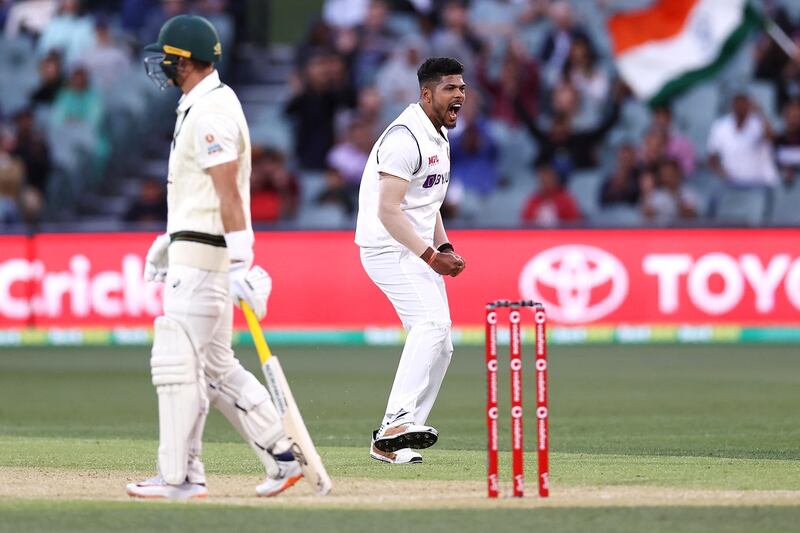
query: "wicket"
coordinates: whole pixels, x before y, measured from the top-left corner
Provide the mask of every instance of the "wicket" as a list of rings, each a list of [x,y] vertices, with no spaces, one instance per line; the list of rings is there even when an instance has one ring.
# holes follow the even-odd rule
[[[524,446],[522,384],[523,367],[521,331],[522,314],[520,308],[533,308],[535,328],[535,377],[537,432],[538,493],[540,497],[549,497],[549,440],[548,433],[546,316],[543,304],[531,301],[519,301],[497,300],[486,305],[486,331],[485,335],[487,380],[487,394],[486,417],[488,436],[488,461],[487,484],[488,497],[497,498],[499,494],[498,463],[498,431],[497,332],[499,308],[509,308],[510,366],[511,420],[512,438],[511,443],[512,457],[513,497],[523,497],[525,488],[523,458]]]

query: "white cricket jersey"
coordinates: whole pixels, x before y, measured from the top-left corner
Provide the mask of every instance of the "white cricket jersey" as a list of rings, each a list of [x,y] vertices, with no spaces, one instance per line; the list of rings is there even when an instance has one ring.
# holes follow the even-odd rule
[[[380,173],[386,173],[409,181],[409,187],[400,209],[408,218],[417,234],[429,245],[433,244],[436,216],[444,200],[450,178],[450,155],[446,129],[442,127],[438,132],[419,104],[414,103],[404,110],[393,123],[389,125],[374,145],[363,173],[359,193],[359,205],[355,241],[357,245],[364,248],[379,247],[403,248],[403,246],[390,235],[378,218],[379,188]]]
[[[167,195],[168,211],[167,232],[171,234],[181,231],[190,231],[219,236],[224,234],[220,210],[220,201],[207,168],[233,161],[238,161],[237,185],[244,204],[246,224],[250,228],[250,193],[251,151],[249,131],[240,102],[231,88],[221,83],[217,71],[211,73],[180,99],[170,155],[167,183]]]

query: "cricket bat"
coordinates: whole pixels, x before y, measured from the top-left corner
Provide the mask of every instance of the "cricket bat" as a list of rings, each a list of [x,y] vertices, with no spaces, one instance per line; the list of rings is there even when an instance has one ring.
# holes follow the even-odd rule
[[[328,494],[332,488],[332,482],[309,434],[279,361],[271,352],[257,318],[246,302],[240,301],[241,307],[246,319],[259,357],[267,388],[282,422],[284,430],[293,442],[291,451],[300,465],[306,481],[310,483],[316,494],[322,496]]]

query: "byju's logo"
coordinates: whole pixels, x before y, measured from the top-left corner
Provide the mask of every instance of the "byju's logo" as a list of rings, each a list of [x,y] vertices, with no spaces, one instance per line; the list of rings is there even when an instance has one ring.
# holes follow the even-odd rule
[[[425,180],[422,186],[424,188],[430,188],[434,186],[434,185],[445,184],[449,182],[449,173],[447,174],[436,174],[428,175]]]
[[[591,322],[601,319],[614,311],[622,304],[628,293],[628,276],[624,266],[616,257],[599,248],[583,245],[564,245],[548,249],[540,253],[527,262],[523,268],[519,280],[519,290],[523,299],[532,299],[544,303],[550,316],[557,321],[570,324]]]

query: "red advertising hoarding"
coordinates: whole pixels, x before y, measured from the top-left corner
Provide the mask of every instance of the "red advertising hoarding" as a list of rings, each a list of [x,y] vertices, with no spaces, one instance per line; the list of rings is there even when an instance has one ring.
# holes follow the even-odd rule
[[[800,323],[800,229],[704,229],[678,230],[451,231],[450,237],[458,251],[468,263],[463,275],[447,281],[453,321],[456,326],[477,326],[482,323],[483,304],[494,299],[532,299],[545,302],[552,322],[563,325],[612,324],[697,324],[782,325]],[[134,234],[49,234],[32,237],[0,237],[0,327],[148,326],[160,311],[160,286],[142,281],[144,255],[154,235]],[[398,321],[389,303],[363,272],[351,232],[267,232],[256,235],[256,261],[268,270],[275,281],[266,323],[275,328],[362,328],[366,326],[398,326]]]

